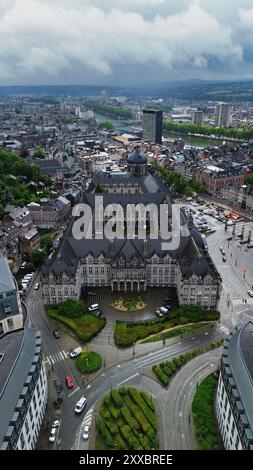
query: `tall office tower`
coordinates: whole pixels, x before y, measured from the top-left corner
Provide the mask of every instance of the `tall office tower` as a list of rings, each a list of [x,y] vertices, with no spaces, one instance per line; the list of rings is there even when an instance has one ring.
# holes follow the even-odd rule
[[[163,113],[162,111],[150,110],[143,110],[143,139],[150,142],[160,144],[162,143],[162,125]]]
[[[203,111],[197,110],[199,111],[194,111],[192,114],[192,124],[199,125],[203,125],[204,119],[204,115]]]
[[[226,128],[230,126],[232,121],[232,109],[231,105],[226,103],[221,102],[216,104],[215,111],[215,123],[216,127],[224,127]]]

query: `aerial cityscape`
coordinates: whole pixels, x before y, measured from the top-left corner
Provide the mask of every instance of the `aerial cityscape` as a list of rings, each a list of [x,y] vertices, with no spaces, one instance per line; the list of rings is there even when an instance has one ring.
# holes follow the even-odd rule
[[[78,451],[89,460],[89,455],[115,455],[121,451],[149,455],[177,451],[253,450],[253,78],[249,51],[252,44],[253,9],[250,1],[229,2],[230,15],[227,10],[228,1],[169,2],[165,0],[73,1],[71,8],[66,1],[0,0],[0,30],[5,34],[14,26],[13,38],[3,38],[0,57],[0,450]],[[245,30],[244,39],[240,35],[241,27]]]

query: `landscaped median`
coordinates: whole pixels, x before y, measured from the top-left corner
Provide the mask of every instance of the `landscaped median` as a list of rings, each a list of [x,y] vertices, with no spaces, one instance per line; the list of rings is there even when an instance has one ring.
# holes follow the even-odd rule
[[[89,342],[92,338],[96,336],[104,327],[106,323],[106,320],[95,316],[86,312],[85,304],[81,301],[68,300],[56,306],[44,306],[49,316],[58,322],[63,324],[75,333],[76,337],[85,343]]]
[[[192,408],[196,437],[199,450],[221,450],[223,449],[218,426],[215,416],[214,407],[215,396],[218,380],[215,374],[211,374],[202,381],[197,390],[192,404]]]
[[[116,346],[121,347],[125,347],[133,345],[139,340],[146,339],[163,331],[166,330],[166,335],[172,334],[166,337],[170,337],[182,334],[183,330],[175,327],[180,325],[195,324],[202,322],[210,322],[218,320],[220,317],[220,313],[216,311],[210,311],[204,310],[199,307],[191,305],[185,305],[180,307],[179,307],[169,314],[169,319],[168,317],[161,319],[155,319],[147,322],[139,323],[134,323],[118,322],[116,325],[114,335]],[[197,328],[191,325],[191,330]]]
[[[159,380],[162,385],[167,386],[177,372],[188,362],[199,355],[221,346],[223,343],[223,339],[211,343],[206,346],[202,347],[190,352],[181,355],[169,361],[166,361],[152,367],[153,372]]]
[[[152,400],[143,392],[131,387],[127,388],[123,387],[113,391],[108,395],[104,397],[103,402],[99,409],[100,418],[97,424],[98,435],[96,441],[96,450],[109,450],[113,449],[124,450],[157,450],[157,428],[155,412],[155,406]]]
[[[85,374],[88,374],[93,373],[100,369],[102,364],[102,360],[101,356],[97,352],[91,351],[87,348],[85,348],[80,355],[76,360],[76,366],[79,371]]]

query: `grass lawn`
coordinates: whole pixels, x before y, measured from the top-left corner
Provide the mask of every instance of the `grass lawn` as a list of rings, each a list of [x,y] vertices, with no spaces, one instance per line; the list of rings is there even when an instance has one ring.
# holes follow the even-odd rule
[[[154,403],[148,395],[132,387],[123,387],[113,391],[108,395],[104,397],[103,402],[99,409],[100,420],[97,423],[97,428],[96,449],[103,450],[157,450],[157,428]]]
[[[72,330],[79,339],[86,343],[99,333],[104,327],[106,323],[106,319],[97,318],[93,315],[88,313],[75,318],[71,318],[61,315],[57,314],[57,310],[47,306],[46,309],[50,317],[57,321],[62,323]]]
[[[220,437],[220,434],[214,411],[214,407],[215,395],[218,382],[217,376],[210,375],[204,379],[199,386],[194,398],[192,405],[192,409],[197,442],[199,450],[221,450],[223,449]]]
[[[79,371],[83,373],[88,373],[86,374],[92,373],[96,371],[101,367],[102,363],[102,359],[100,355],[97,352],[84,350],[81,354],[81,355],[77,357],[76,362],[76,366]]]
[[[177,327],[171,328],[171,330],[164,333],[161,333],[145,340],[141,341],[141,344],[146,343],[161,341],[162,340],[171,338],[179,335],[183,335],[199,329],[204,328],[209,325],[211,324],[209,323],[203,323],[205,322],[201,323],[192,324],[188,326]]]
[[[135,344],[137,341],[159,333],[170,328],[172,328],[178,325],[185,325],[188,323],[195,323],[213,321],[218,320],[220,316],[220,313],[216,311],[207,311],[193,305],[183,305],[171,312],[168,319],[165,318],[161,319],[155,319],[144,323],[134,323],[118,322],[116,325],[114,335],[116,346],[121,347],[126,347]]]

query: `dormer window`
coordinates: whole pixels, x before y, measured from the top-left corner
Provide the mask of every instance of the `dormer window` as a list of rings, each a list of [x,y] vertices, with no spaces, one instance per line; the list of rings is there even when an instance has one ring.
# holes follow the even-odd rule
[[[135,257],[132,261],[132,266],[134,267],[138,267],[138,259],[136,258]]]

